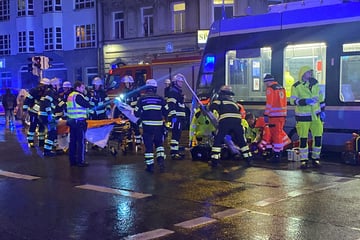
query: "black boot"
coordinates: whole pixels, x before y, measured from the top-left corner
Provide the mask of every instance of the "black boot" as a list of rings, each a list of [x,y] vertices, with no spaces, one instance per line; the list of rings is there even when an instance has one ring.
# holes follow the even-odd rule
[[[301,169],[305,169],[309,168],[308,160],[301,160],[301,163],[300,167]]]
[[[145,170],[150,173],[153,173],[154,171],[154,164],[148,164],[147,163],[146,168]]]

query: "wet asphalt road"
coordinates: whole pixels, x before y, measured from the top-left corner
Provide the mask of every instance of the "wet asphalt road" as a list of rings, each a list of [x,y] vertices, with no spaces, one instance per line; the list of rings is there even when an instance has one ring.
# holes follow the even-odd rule
[[[205,162],[193,162],[188,154],[186,159],[182,161],[167,160],[166,173],[145,173],[142,153],[119,154],[115,157],[106,150],[89,150],[86,157],[90,164],[88,168],[69,167],[67,155],[61,155],[51,158],[42,157],[40,149],[28,149],[26,139],[20,125],[13,132],[4,129],[4,120],[0,117],[0,239],[13,240],[74,239],[254,239],[360,239],[360,167],[340,164],[336,156],[330,156],[332,161],[324,161],[321,169],[299,170],[297,163],[289,163],[284,159],[281,164],[273,165],[257,160],[252,167],[248,168],[240,161],[223,161],[221,168],[211,170]]]

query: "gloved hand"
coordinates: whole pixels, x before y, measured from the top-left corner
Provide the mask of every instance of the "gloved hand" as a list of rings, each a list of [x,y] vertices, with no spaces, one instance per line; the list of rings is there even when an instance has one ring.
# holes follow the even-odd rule
[[[317,101],[315,99],[309,98],[307,99],[305,99],[306,106],[307,105],[314,105]]]
[[[177,118],[175,117],[171,119],[171,123],[174,124],[175,124],[176,121],[177,123]]]
[[[320,119],[323,123],[325,120],[326,116],[325,112],[321,111],[323,112],[320,112]]]
[[[51,122],[52,120],[53,119],[51,114],[49,114],[48,117],[48,122]]]

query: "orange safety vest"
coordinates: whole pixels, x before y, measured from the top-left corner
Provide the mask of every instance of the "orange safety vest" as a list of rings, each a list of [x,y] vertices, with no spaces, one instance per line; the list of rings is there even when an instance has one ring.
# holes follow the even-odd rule
[[[287,113],[287,101],[285,88],[281,86],[281,85],[274,81],[266,90],[266,105],[264,113],[265,116],[272,117],[286,117]]]

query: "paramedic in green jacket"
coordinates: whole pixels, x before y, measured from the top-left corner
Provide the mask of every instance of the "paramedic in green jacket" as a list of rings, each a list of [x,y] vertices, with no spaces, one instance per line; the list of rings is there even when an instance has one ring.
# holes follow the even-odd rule
[[[291,96],[290,101],[291,105],[295,105],[295,113],[297,133],[300,139],[300,153],[301,167],[302,169],[310,167],[309,160],[308,139],[309,131],[310,131],[313,139],[312,146],[312,151],[310,156],[314,167],[320,167],[320,156],[322,144],[323,127],[323,123],[325,119],[325,109],[324,94],[321,89],[317,80],[313,76],[313,69],[308,66],[303,66],[299,72],[299,80],[293,84],[291,91]]]

